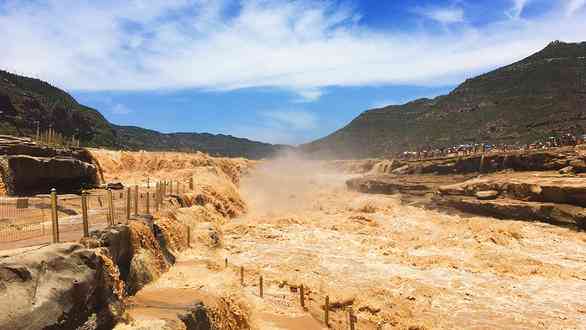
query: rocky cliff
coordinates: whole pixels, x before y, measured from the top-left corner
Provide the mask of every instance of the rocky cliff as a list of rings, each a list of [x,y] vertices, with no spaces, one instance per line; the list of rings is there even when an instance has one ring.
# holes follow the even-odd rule
[[[37,144],[28,139],[9,136],[0,136],[0,193],[11,195],[26,195],[38,193],[48,193],[51,188],[57,189],[60,193],[78,191],[84,185],[88,186],[99,183],[98,169],[90,153],[83,149],[75,148],[57,148]]]
[[[328,136],[303,146],[303,150],[309,153],[336,158],[359,158],[376,157],[419,148],[439,148],[469,143],[529,143],[542,139],[567,133],[579,135],[586,131],[586,43],[565,43],[557,41],[550,44],[543,50],[520,61],[474,78],[466,80],[449,94],[431,99],[420,99],[401,105],[395,105],[365,111],[346,126]]]

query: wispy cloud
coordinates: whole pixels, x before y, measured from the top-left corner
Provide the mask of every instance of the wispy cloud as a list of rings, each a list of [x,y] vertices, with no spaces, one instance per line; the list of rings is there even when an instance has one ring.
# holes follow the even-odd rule
[[[304,103],[317,101],[324,93],[325,92],[321,89],[316,87],[308,89],[301,89],[294,91],[301,97],[295,100],[294,101],[294,102],[299,103]]]
[[[311,112],[304,110],[272,110],[268,111],[264,111],[260,113],[260,120],[251,125],[231,127],[230,131],[237,135],[246,136],[254,140],[285,144],[294,144],[306,142],[315,137],[315,130],[319,125],[319,119],[317,115]]]
[[[577,12],[583,8],[586,4],[586,0],[566,0],[566,4],[565,11],[567,16],[573,16]]]
[[[318,119],[316,115],[310,112],[304,111],[270,111],[263,113],[263,116],[270,121],[272,121],[274,125],[282,128],[286,128],[290,130],[309,130],[313,129],[317,127]]]
[[[119,104],[115,104],[110,110],[111,113],[117,115],[127,115],[133,112],[132,110],[123,104],[117,103]]]
[[[511,18],[515,18],[516,19],[520,18],[523,11],[525,7],[531,0],[511,0],[512,2],[512,8],[510,8],[507,12],[507,13]]]
[[[536,18],[513,20],[506,18],[477,27],[469,24],[462,9],[454,7],[426,11],[427,18],[446,24],[456,23],[448,29],[423,29],[410,33],[388,30],[372,29],[361,20],[361,13],[349,5],[339,5],[337,1],[244,0],[226,10],[235,0],[208,0],[94,1],[54,0],[32,1],[5,0],[0,3],[0,34],[11,37],[3,39],[0,67],[22,74],[36,76],[68,89],[94,91],[115,90],[169,90],[187,88],[227,90],[249,87],[273,87],[296,91],[304,101],[320,98],[323,89],[329,86],[355,86],[389,84],[430,85],[452,84],[479,72],[520,59],[544,46],[551,40],[577,41],[583,39],[586,28],[586,15],[583,10],[584,0],[559,0],[559,8]],[[516,13],[520,13],[527,1],[517,1]]]
[[[442,24],[451,24],[464,22],[464,10],[459,7],[415,7],[415,12],[429,19],[433,20]]]

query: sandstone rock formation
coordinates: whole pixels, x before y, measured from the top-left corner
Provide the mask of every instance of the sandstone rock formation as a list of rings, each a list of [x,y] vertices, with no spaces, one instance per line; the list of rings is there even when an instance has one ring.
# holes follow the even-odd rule
[[[82,239],[81,244],[73,243],[56,244],[38,248],[10,251],[0,257],[0,300],[12,302],[9,304],[0,304],[0,329],[111,329],[117,323],[124,318],[125,298],[166,272],[173,261],[166,257],[186,248],[185,227],[174,219],[161,219],[155,220],[146,218],[131,221],[130,225],[117,225],[104,230],[91,232],[90,237]]]
[[[0,136],[0,193],[11,195],[25,195],[39,193],[47,193],[54,187],[61,193],[78,191],[83,185],[90,186],[99,183],[98,169],[91,155],[83,149],[69,149],[50,147],[37,144],[28,139],[9,136]]]
[[[567,204],[584,207],[586,207],[586,179],[582,177],[575,177],[553,176],[553,173],[538,173],[530,172],[528,173],[505,173],[475,178],[464,182],[443,186],[438,189],[440,193],[444,195],[467,196],[476,196],[477,193],[483,191],[495,191],[501,196],[524,201],[545,202]]]
[[[401,194],[403,200],[421,202],[425,205],[436,207],[446,207],[472,213],[494,216],[500,218],[540,221],[581,228],[586,227],[586,195],[585,156],[582,147],[573,148],[570,147],[547,151],[522,152],[503,154],[487,154],[484,158],[483,171],[480,171],[481,156],[421,161],[381,161],[373,166],[371,171],[366,175],[350,179],[346,183],[349,189],[366,193],[385,194]]]
[[[6,303],[0,304],[0,329],[47,329],[51,328],[74,329],[85,323],[93,313],[94,321],[104,327],[112,327],[117,318],[116,311],[120,309],[121,299],[120,284],[112,276],[109,265],[99,249],[95,250],[86,249],[81,244],[66,243],[48,246],[38,249],[17,252],[3,258],[0,263],[0,299]]]

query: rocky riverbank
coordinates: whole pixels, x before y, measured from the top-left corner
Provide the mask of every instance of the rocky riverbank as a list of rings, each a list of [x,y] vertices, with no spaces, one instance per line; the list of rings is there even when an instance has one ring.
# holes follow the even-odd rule
[[[427,207],[435,208],[439,207],[456,209],[464,212],[504,218],[545,222],[583,229],[586,225],[586,175],[584,174],[586,157],[582,145],[575,148],[567,148],[529,153],[495,154],[486,156],[409,162],[381,161],[372,165],[370,171],[363,175],[346,181],[348,188],[356,191],[380,194],[401,194],[404,200],[417,201]]]

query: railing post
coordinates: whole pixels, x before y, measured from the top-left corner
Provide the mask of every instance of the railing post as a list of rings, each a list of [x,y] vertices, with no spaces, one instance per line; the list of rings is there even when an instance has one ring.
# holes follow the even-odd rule
[[[137,215],[138,215],[138,211],[139,195],[139,190],[138,185],[135,185],[134,204],[134,214]]]
[[[114,225],[114,218],[113,199],[113,195],[111,189],[109,189],[108,188],[107,193],[108,213],[109,225],[112,226]]]
[[[160,209],[159,208],[160,190],[160,183],[157,183],[155,189],[154,204],[155,202],[155,211],[158,212],[159,212]]]
[[[57,202],[58,204],[57,197],[57,193],[55,188],[53,188],[50,193],[51,199],[51,204],[52,226],[52,243],[59,243],[59,225],[58,221]]]
[[[329,327],[329,296],[327,296],[325,297],[324,314],[324,320],[326,327]]]
[[[151,191],[147,190],[146,195],[146,214],[149,215],[150,213],[150,192]]]
[[[163,203],[163,200],[165,196],[164,195],[164,183],[161,183],[160,185],[159,202],[159,208],[161,208]]]
[[[350,329],[351,330],[355,330],[355,323],[356,319],[353,312],[353,308],[351,306],[348,310],[349,323]]]
[[[127,189],[126,208],[126,217],[127,223],[129,222],[131,214],[131,189],[129,186]]]
[[[84,191],[82,191],[81,199],[82,213],[83,229],[83,233],[84,237],[89,237],[89,229],[88,212],[87,197],[87,193],[84,189]]]
[[[300,304],[303,309],[305,308],[305,298],[304,287],[302,283],[299,288],[300,292]]]

